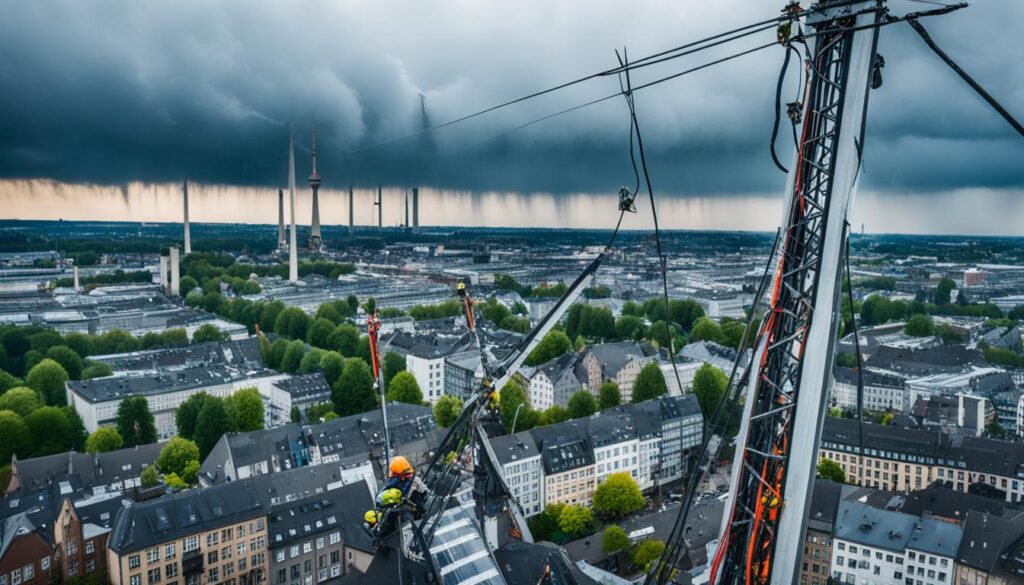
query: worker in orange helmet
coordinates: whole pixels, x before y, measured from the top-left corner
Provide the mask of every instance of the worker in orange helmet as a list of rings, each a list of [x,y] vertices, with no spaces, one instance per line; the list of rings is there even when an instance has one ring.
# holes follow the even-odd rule
[[[417,481],[414,469],[405,457],[400,455],[392,458],[389,464],[389,472],[388,479],[384,486],[384,490],[396,488],[400,490],[404,496],[408,497]]]

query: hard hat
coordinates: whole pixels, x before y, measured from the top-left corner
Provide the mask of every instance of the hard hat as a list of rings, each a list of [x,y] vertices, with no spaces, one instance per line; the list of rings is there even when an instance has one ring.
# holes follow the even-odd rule
[[[406,458],[402,456],[395,456],[391,461],[389,465],[389,470],[392,475],[401,476],[411,475],[413,473],[413,469]]]
[[[375,510],[368,510],[364,516],[364,521],[368,524],[373,525],[378,523],[379,519],[379,513]]]
[[[464,290],[466,287],[464,282],[460,281],[457,286],[458,289],[460,290]]]
[[[401,503],[402,495],[401,489],[391,488],[382,492],[380,500],[382,505],[387,506],[397,505],[397,504]]]

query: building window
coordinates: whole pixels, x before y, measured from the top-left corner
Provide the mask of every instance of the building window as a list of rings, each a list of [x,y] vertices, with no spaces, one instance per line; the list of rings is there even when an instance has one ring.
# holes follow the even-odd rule
[[[165,546],[164,555],[165,559],[171,559],[175,557],[175,543],[170,543]]]
[[[35,568],[34,563],[30,563],[25,565],[23,571],[24,577],[25,582],[34,578],[34,570]]]
[[[92,540],[85,542],[85,553],[88,554],[92,554],[94,551],[94,542]]]
[[[148,570],[148,584],[153,585],[160,582],[161,578],[161,572],[159,568],[155,569]]]
[[[183,552],[188,552],[196,550],[199,548],[199,541],[198,536],[189,536],[184,539],[183,546]]]
[[[41,570],[46,571],[50,569],[51,560],[49,556],[45,556],[41,558]],[[4,585],[1,582],[0,585]]]
[[[129,585],[141,585],[142,582],[141,575],[131,575],[129,579]]]
[[[136,554],[129,557],[129,569],[137,568],[141,565],[140,559],[140,555]]]

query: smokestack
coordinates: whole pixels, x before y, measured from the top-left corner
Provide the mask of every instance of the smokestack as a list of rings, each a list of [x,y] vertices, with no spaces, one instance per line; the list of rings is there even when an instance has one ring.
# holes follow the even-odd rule
[[[189,210],[188,185],[187,179],[183,183],[184,220],[184,252],[186,255],[191,253],[190,233]]]
[[[314,251],[319,250],[322,242],[319,212],[318,193],[319,186],[321,185],[321,179],[317,171],[316,162],[316,129],[314,122],[312,133],[312,171],[309,177],[309,184],[312,190],[312,209],[311,232],[309,244],[310,249]]]
[[[279,249],[284,249],[286,245],[284,201],[283,190],[279,188],[279,213],[278,246]]]
[[[405,198],[404,202],[405,206],[405,220],[404,227],[409,230],[410,226],[409,222],[410,218],[409,209],[409,195],[407,190],[405,193]]]
[[[413,188],[412,193],[413,203],[412,201],[413,209],[413,225],[412,223],[413,228],[419,228],[419,218],[418,211],[419,207],[418,202],[418,188]]]
[[[379,185],[377,195],[378,217],[378,228],[382,228],[382,189]]]
[[[180,292],[180,273],[179,250],[177,246],[172,246],[170,249],[170,273],[171,277],[170,284],[170,296],[179,296]]]
[[[295,283],[298,279],[297,244],[296,239],[296,215],[295,172],[293,139],[291,126],[289,126],[289,180],[291,221],[289,239],[289,282]]]
[[[74,291],[77,295],[80,291],[79,268],[76,264],[73,268],[73,281]]]
[[[354,224],[354,193],[353,188],[350,184],[349,193],[349,234],[350,238],[353,234]]]

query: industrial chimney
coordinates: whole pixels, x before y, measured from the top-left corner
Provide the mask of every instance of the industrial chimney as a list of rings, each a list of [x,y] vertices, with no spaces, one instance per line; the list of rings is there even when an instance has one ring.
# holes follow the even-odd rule
[[[285,221],[284,206],[284,201],[283,190],[279,189],[279,213],[278,248],[282,250],[286,247]]]
[[[317,171],[316,160],[316,129],[314,123],[312,133],[312,171],[309,177],[309,184],[312,190],[312,210],[311,233],[309,243],[309,247],[311,251],[316,251],[320,249],[322,243],[320,222],[318,196],[318,190],[321,184],[321,179]]]
[[[350,184],[349,193],[349,236],[351,237],[353,233],[354,225],[354,191],[352,186]]]
[[[412,188],[412,204],[413,208],[412,215],[412,224],[413,228],[419,228],[419,217],[418,213],[419,207],[419,195],[418,188]]]
[[[183,183],[184,220],[184,252],[186,255],[191,253],[190,233],[189,210],[188,185],[187,179]]]
[[[294,146],[291,126],[289,126],[289,180],[291,221],[289,239],[289,282],[295,283],[298,279],[298,266],[297,253],[296,230],[296,210],[295,175]]]
[[[179,296],[180,292],[180,265],[179,250],[177,246],[173,246],[169,248],[170,256],[170,279],[169,296]]]

